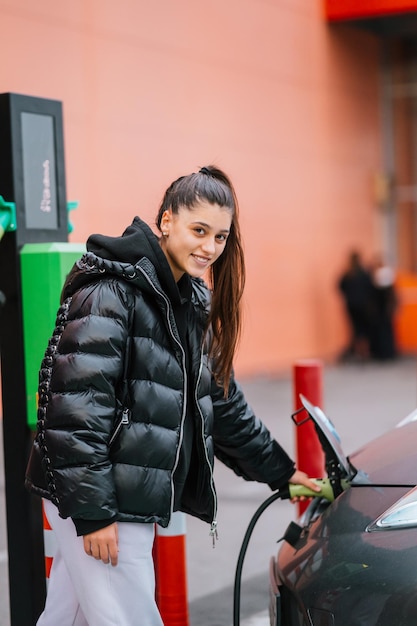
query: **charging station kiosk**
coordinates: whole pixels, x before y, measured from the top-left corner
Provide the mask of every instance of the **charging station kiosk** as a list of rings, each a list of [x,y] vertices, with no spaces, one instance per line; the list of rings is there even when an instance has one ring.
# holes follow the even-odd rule
[[[84,245],[67,243],[69,229],[65,177],[62,102],[11,93],[0,94],[0,288],[3,304],[0,314],[0,343],[7,536],[8,549],[11,626],[33,626],[43,608],[46,593],[41,499],[29,495],[24,486],[25,472],[36,423],[36,399],[38,371],[48,339],[53,330],[62,285],[71,266],[84,252]]]

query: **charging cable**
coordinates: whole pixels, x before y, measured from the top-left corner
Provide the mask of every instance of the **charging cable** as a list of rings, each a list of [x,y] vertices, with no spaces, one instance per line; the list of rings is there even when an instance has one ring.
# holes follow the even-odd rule
[[[285,488],[278,491],[273,494],[260,505],[251,519],[245,534],[239,554],[236,568],[234,585],[233,606],[233,626],[240,626],[240,609],[241,583],[243,564],[251,536],[255,526],[262,513],[274,502],[278,499],[291,499],[302,496],[306,497],[327,499],[331,503],[334,499],[334,494],[331,482],[329,478],[318,478],[313,480],[320,488],[319,493],[302,485],[296,484],[288,484]],[[285,534],[278,542],[285,538],[292,545],[297,541],[303,529],[294,522],[291,522]],[[343,490],[349,486],[349,482],[341,479],[341,486]]]

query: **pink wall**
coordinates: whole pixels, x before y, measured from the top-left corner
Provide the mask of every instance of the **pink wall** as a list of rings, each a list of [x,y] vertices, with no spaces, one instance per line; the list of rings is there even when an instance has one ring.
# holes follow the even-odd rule
[[[245,300],[246,324],[236,367],[239,374],[284,372],[296,358],[313,357],[333,358],[345,342],[346,326],[335,282],[351,246],[359,246],[369,256],[379,248],[378,214],[373,201],[372,180],[379,167],[378,46],[373,36],[343,28],[334,31],[323,22],[321,0],[231,0],[193,1],[87,0],[0,0],[0,90],[63,100],[68,200],[80,200],[79,209],[70,216],[75,228],[71,241],[84,241],[90,232],[119,233],[135,214],[152,221],[165,187],[176,177],[213,161],[232,176],[240,199],[249,274]]]

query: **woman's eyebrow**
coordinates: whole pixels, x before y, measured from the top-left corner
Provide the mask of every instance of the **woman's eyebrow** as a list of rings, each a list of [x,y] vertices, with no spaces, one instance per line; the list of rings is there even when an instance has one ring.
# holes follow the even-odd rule
[[[206,223],[198,221],[190,223],[193,225],[197,225],[202,226],[210,230],[213,230],[212,226]],[[218,232],[230,233],[230,229],[222,229]]]

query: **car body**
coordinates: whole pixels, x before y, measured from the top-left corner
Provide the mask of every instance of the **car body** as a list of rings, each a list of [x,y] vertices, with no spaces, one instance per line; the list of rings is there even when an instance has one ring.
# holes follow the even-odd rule
[[[318,496],[313,499],[297,524],[292,523],[276,557],[270,560],[270,626],[416,626],[417,619],[417,410],[390,431],[367,444],[349,457],[345,457],[334,426],[321,410],[302,398],[304,410],[313,421],[324,451],[328,476],[332,478],[335,496],[332,502]]]

